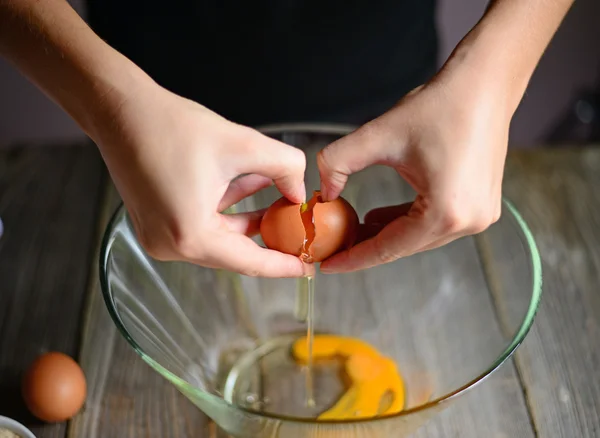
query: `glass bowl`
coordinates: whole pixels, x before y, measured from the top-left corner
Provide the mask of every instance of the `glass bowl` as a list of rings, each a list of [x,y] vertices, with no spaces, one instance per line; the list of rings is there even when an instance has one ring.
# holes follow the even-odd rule
[[[539,253],[528,227],[514,207],[504,199],[501,219],[480,235],[463,238],[441,248],[359,272],[337,275],[315,275],[315,331],[359,338],[395,361],[404,381],[406,391],[404,409],[399,413],[371,418],[320,421],[315,416],[333,404],[344,391],[339,362],[315,365],[313,372],[316,407],[306,407],[305,369],[290,357],[290,343],[305,333],[306,324],[296,313],[303,280],[253,278],[185,263],[159,262],[149,257],[139,244],[125,209],[119,206],[105,232],[100,259],[100,277],[105,303],[118,329],[144,361],[166,378],[231,436],[241,438],[326,436],[331,437],[407,436],[466,391],[480,383],[507,360],[524,339],[533,322],[541,296],[541,266]],[[342,195],[353,205],[361,218],[373,208],[411,201],[416,193],[392,169],[375,166],[352,176]],[[264,133],[305,150],[307,157],[306,183],[308,191],[320,187],[314,158],[318,150],[353,129],[341,126],[288,125],[262,128]],[[272,186],[236,204],[229,212],[249,211],[267,207],[281,195]]]

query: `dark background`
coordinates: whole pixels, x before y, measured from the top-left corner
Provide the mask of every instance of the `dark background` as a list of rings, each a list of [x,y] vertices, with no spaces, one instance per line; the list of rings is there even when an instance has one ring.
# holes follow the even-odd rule
[[[597,25],[600,19],[600,0],[577,0],[564,23],[541,62],[532,80],[525,98],[514,119],[511,134],[511,146],[532,146],[546,143],[552,132],[574,108],[578,108],[583,118],[590,117],[585,107],[576,103],[583,91],[600,89],[600,29]],[[17,143],[53,143],[84,137],[75,123],[5,61],[0,58],[0,146]],[[442,50],[440,63],[444,61],[455,45],[480,17],[488,0],[439,0],[438,17]],[[70,0],[75,8],[85,16],[81,0]],[[560,136],[567,142],[576,135],[569,130],[568,134]]]

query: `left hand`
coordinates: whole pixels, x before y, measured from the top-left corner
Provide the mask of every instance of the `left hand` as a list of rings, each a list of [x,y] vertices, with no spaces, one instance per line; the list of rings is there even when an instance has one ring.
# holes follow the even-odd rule
[[[349,175],[376,163],[393,167],[418,193],[413,203],[376,209],[366,214],[365,223],[375,229],[376,235],[321,263],[321,270],[326,273],[345,272],[367,268],[441,246],[463,236],[481,232],[499,219],[501,212],[501,192],[503,172],[507,149],[509,126],[514,108],[501,90],[496,90],[479,78],[483,75],[442,71],[430,82],[412,91],[388,112],[323,149],[318,156],[322,195],[327,200],[335,199],[343,190]]]

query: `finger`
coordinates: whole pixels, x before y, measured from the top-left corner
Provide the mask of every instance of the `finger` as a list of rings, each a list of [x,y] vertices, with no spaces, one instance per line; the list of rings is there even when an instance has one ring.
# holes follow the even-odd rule
[[[226,229],[233,233],[242,234],[251,237],[258,234],[260,230],[260,224],[266,209],[263,209],[252,212],[233,214],[225,214],[221,216]]]
[[[473,229],[469,229],[468,227],[456,232],[452,232],[447,234],[440,239],[433,242],[423,248],[422,251],[426,251],[438,248],[444,246],[453,242],[454,241],[464,237],[469,236],[483,232],[486,227],[481,227]]]
[[[386,226],[374,237],[364,241],[343,252],[337,254],[321,263],[321,271],[325,273],[338,273],[355,271],[386,263],[414,254],[424,247],[439,239],[435,232],[435,228],[430,220],[426,216],[408,214],[400,217]]]
[[[369,212],[366,222],[372,231],[393,217],[394,213],[401,215],[385,226],[376,236],[359,243],[351,249],[333,256],[321,263],[321,271],[326,273],[355,271],[390,262],[420,252],[440,247],[464,236],[480,232],[487,227],[487,221],[480,221],[466,220],[470,215],[451,213],[437,206],[426,208],[428,201],[418,196],[409,209],[407,213],[403,215],[403,210],[407,205],[387,207]]]
[[[249,174],[240,177],[232,181],[220,202],[218,209],[218,211],[223,211],[247,197],[263,189],[272,185],[273,181],[269,178],[261,175]]]
[[[436,249],[451,243],[454,241],[467,235],[464,233],[455,233],[433,242],[425,246],[418,252],[422,252],[431,250]]]
[[[243,235],[230,232],[217,232],[211,240],[211,244],[205,249],[205,254],[210,255],[207,260],[198,261],[199,264],[222,268],[245,275],[277,278],[301,277],[305,276],[310,267],[305,264],[297,257],[261,247],[249,238]]]
[[[355,245],[359,243],[374,237],[387,225],[399,217],[407,214],[413,204],[412,202],[404,204],[374,209],[368,212],[365,217],[364,224],[359,224]]]
[[[354,245],[374,237],[383,229],[383,226],[376,225],[370,224],[359,224],[358,228],[356,241]]]
[[[409,202],[400,205],[388,206],[374,209],[368,212],[365,216],[364,222],[373,225],[379,225],[382,227],[390,223],[394,220],[401,216],[408,214],[414,202]]]
[[[360,224],[359,226],[356,243],[357,244],[367,240],[375,237],[383,229],[386,224]],[[421,248],[417,249],[414,253],[422,252],[438,248],[450,243],[462,237],[464,237],[465,233],[456,233],[442,239],[434,241],[433,243],[428,244]]]
[[[348,178],[352,174],[374,164],[384,164],[392,161],[391,151],[397,154],[400,147],[406,143],[399,133],[403,130],[395,129],[394,131],[384,126],[388,123],[383,116],[365,125],[354,132],[332,143],[319,152],[317,159],[321,180],[321,194],[324,200],[332,200],[338,197],[344,188]]]
[[[306,199],[306,192],[304,182],[304,175],[306,164],[306,155],[299,149],[285,144],[253,130],[249,130],[241,143],[241,149],[236,157],[231,158],[236,161],[238,173],[249,173],[262,175],[273,180],[279,191],[293,203],[303,203]]]
[[[422,84],[412,90],[408,93],[407,92],[406,97],[409,97],[414,95],[423,89],[424,85],[425,84]]]

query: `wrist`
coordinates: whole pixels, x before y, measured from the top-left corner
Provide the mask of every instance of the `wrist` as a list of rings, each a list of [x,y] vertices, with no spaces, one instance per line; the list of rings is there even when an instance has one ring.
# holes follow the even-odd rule
[[[64,0],[25,0],[4,2],[0,1],[0,55],[4,56],[75,120],[86,133],[96,141],[123,101],[145,83],[152,83],[151,79],[138,67],[99,38]]]
[[[108,46],[108,48],[112,53],[106,57],[106,61],[90,72],[82,72],[84,91],[73,95],[64,106],[71,115],[81,127],[99,146],[108,132],[117,126],[127,102],[134,100],[140,94],[142,89],[152,87],[157,85],[147,74],[132,62]]]
[[[507,116],[512,117],[518,106],[524,94],[533,71],[534,67],[530,68],[523,65],[519,65],[511,55],[494,50],[495,45],[500,43],[491,40],[496,36],[475,29],[462,40],[453,52],[442,68],[441,75],[449,77],[468,93],[477,93],[491,99],[495,100],[497,105],[506,110]]]
[[[444,67],[444,71],[460,71],[468,76],[467,81],[493,94],[494,98],[505,104],[512,117],[523,96],[536,67],[547,46],[574,0],[555,0],[551,1],[539,0],[524,1],[520,0],[496,0],[491,2],[484,16],[459,44]]]

